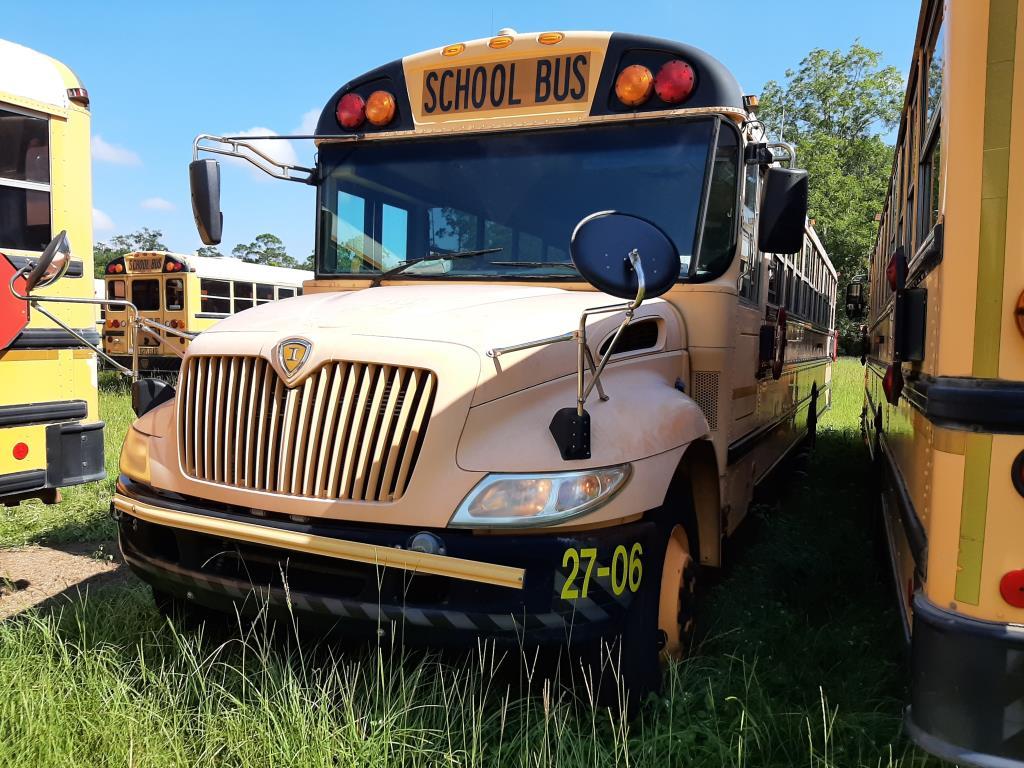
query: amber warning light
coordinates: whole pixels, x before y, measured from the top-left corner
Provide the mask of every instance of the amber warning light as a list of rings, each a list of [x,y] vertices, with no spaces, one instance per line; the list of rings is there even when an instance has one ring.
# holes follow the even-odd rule
[[[690,97],[694,89],[696,78],[692,66],[686,62],[678,59],[673,59],[664,63],[658,70],[656,75],[646,66],[639,64],[633,64],[626,67],[620,72],[615,82],[615,93],[620,102],[627,107],[638,107],[648,102],[653,94],[666,105],[674,105],[682,103]]]

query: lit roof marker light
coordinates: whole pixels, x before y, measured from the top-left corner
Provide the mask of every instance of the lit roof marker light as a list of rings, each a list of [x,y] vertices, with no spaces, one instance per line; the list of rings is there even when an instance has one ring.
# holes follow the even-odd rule
[[[442,55],[448,57],[456,56],[462,53],[466,47],[464,43],[459,43],[446,46],[442,49]]]
[[[539,35],[537,39],[540,44],[545,45],[554,45],[562,41],[565,37],[564,33],[558,32],[547,32]]]
[[[654,77],[649,68],[639,64],[633,64],[623,69],[617,77],[614,86],[616,95],[621,103],[630,107],[635,107],[643,104],[649,99],[654,87]]]
[[[396,102],[394,97],[390,92],[383,90],[378,90],[369,95],[365,105],[365,111],[366,119],[373,125],[377,127],[383,127],[392,121],[396,112]]]
[[[667,62],[660,68],[654,80],[654,89],[660,99],[669,104],[677,104],[687,99],[692,93],[695,82],[695,77],[693,69],[689,64],[678,59],[674,59]]]
[[[355,129],[360,127],[363,123],[365,119],[365,103],[362,97],[354,93],[348,93],[339,99],[336,112],[336,116],[339,124],[344,128],[349,129]]]
[[[509,47],[513,41],[513,37],[507,34],[502,34],[491,39],[488,44],[491,49],[501,49]]]

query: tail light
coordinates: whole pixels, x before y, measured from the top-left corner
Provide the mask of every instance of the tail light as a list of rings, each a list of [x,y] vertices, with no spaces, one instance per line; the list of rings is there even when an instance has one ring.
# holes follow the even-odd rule
[[[368,97],[365,106],[365,117],[373,126],[383,127],[393,120],[396,110],[396,102],[394,97],[390,92],[383,90],[377,90]]]
[[[695,79],[694,71],[688,63],[680,60],[670,60],[660,68],[654,80],[654,89],[660,99],[669,104],[677,104],[688,98],[693,90]]]
[[[649,99],[654,87],[654,76],[647,67],[639,64],[634,64],[624,68],[617,77],[615,83],[615,93],[620,102],[626,106],[633,107],[642,105]]]
[[[27,444],[23,442],[18,442],[13,446],[12,455],[14,459],[20,461],[26,459],[29,453],[29,448]]]
[[[904,380],[901,365],[897,363],[891,363],[887,368],[883,380],[883,389],[885,393],[887,402],[894,406],[898,405],[900,396],[904,386]]]
[[[365,107],[366,105],[364,99],[356,93],[350,93],[342,96],[337,105],[336,113],[337,121],[343,128],[350,129],[355,129],[360,127],[363,123],[366,117]]]
[[[1003,599],[1012,606],[1018,608],[1024,608],[1024,570],[1016,570],[1005,573],[1000,582],[1000,593]]]
[[[886,269],[886,278],[891,290],[895,291],[903,289],[905,286],[907,270],[907,261],[901,246],[892,255]]]
[[[120,321],[116,319],[111,319],[109,325],[112,329],[116,329],[120,327]]]
[[[1022,496],[1024,496],[1024,451],[1021,451],[1014,460],[1011,470],[1011,479],[1015,489]]]

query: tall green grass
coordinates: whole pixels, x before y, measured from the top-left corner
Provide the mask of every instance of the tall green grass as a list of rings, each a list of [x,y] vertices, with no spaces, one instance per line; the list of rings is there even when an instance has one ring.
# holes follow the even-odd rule
[[[146,589],[138,585],[68,600],[61,608],[0,623],[0,766],[476,766],[708,766],[909,767],[928,763],[899,737],[903,689],[899,627],[867,536],[865,464],[856,424],[861,398],[859,365],[843,360],[836,369],[834,410],[819,426],[818,448],[767,491],[727,553],[729,565],[709,586],[700,618],[705,634],[692,657],[669,668],[665,695],[648,700],[636,719],[591,703],[587,685],[565,686],[565,677],[545,680],[533,662],[483,648],[463,655],[405,655],[397,648],[350,649],[292,635],[270,639],[260,623],[218,639],[180,631],[156,615]]]

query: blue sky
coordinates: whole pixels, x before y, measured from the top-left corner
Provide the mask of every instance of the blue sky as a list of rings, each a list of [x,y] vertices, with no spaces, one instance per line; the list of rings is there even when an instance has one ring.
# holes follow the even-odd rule
[[[41,15],[37,4],[4,0],[2,36],[65,61],[83,79],[92,99],[95,236],[98,241],[145,226],[161,230],[171,250],[190,252],[200,245],[191,217],[187,177],[192,141],[197,133],[239,132],[262,128],[279,133],[306,132],[335,89],[357,74],[404,55],[458,41],[488,36],[506,25],[524,31],[590,29],[632,32],[676,39],[702,47],[725,62],[748,92],[759,92],[765,80],[779,79],[813,47],[846,48],[856,37],[906,73],[919,6],[914,0],[777,0],[772,4],[742,0],[616,0],[568,3],[555,0],[494,0],[490,2],[320,2],[149,2],[56,0]],[[291,254],[303,259],[312,249],[315,211],[312,188],[274,180],[243,167],[226,167],[223,175],[224,251],[267,230],[283,238]],[[291,146],[300,165],[313,161],[312,144]]]

